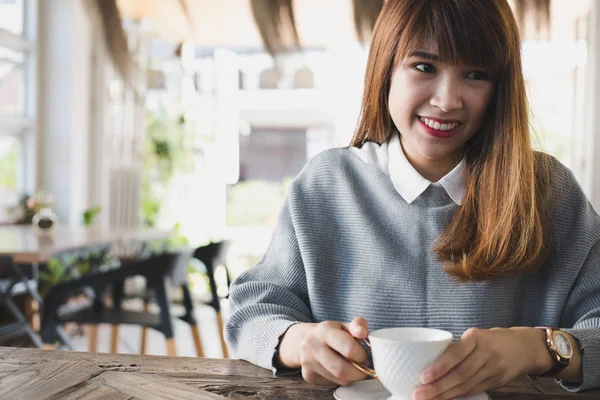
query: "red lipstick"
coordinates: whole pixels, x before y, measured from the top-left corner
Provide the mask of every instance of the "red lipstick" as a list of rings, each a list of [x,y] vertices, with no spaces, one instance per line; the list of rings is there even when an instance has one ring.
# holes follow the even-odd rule
[[[426,132],[435,137],[440,138],[448,138],[452,136],[456,133],[458,126],[451,130],[445,131],[437,130],[426,125],[421,119],[422,118],[418,118],[418,120],[421,125],[425,130]]]

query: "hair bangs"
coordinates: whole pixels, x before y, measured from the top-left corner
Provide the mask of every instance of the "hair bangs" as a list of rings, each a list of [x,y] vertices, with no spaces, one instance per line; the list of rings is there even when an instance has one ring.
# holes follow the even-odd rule
[[[402,32],[396,56],[396,65],[413,52],[420,50],[435,49],[440,62],[455,65],[467,65],[483,69],[494,77],[507,68],[509,61],[515,57],[514,51],[520,51],[507,45],[510,41],[504,30],[498,28],[497,23],[498,17],[484,14],[481,7],[475,7],[470,3],[481,0],[425,0],[420,2],[418,9],[409,20]]]

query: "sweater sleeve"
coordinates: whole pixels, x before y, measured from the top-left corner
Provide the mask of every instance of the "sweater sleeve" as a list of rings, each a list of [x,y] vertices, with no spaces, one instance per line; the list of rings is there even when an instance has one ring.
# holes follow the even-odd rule
[[[305,272],[290,212],[290,201],[288,196],[281,212],[268,249],[257,265],[241,274],[232,285],[230,293],[230,317],[226,324],[226,340],[237,358],[243,359],[262,367],[270,369],[277,375],[298,371],[278,370],[274,364],[274,359],[280,339],[290,326],[302,322],[312,322]]]
[[[600,241],[598,241],[592,247],[568,296],[563,314],[561,326],[569,328],[563,329],[578,340],[582,350],[582,358],[583,380],[581,385],[564,382],[560,384],[569,391],[579,391],[587,389],[600,387]]]

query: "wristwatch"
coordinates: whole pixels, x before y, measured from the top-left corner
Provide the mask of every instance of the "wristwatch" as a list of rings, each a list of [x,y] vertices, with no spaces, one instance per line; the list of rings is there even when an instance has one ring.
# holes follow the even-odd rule
[[[554,363],[552,368],[540,376],[545,377],[550,376],[550,377],[555,375],[564,369],[569,365],[573,355],[573,346],[569,338],[569,335],[559,329],[550,327],[536,327],[545,330],[546,334],[546,345]]]

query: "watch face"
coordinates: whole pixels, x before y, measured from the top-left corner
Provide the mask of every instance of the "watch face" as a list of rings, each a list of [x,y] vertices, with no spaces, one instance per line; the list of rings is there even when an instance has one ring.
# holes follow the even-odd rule
[[[564,357],[570,357],[572,352],[571,344],[569,340],[567,339],[565,335],[559,332],[556,332],[554,336],[554,343],[557,350],[560,355]]]

